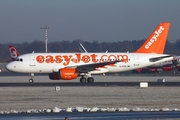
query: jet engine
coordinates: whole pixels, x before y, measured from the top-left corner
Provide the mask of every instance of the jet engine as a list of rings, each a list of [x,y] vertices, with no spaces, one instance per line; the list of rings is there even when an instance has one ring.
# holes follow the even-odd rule
[[[59,72],[50,73],[49,75],[49,79],[54,80],[61,80],[59,79],[65,80],[69,80],[76,79],[78,76],[77,70],[74,68],[62,68],[64,69],[59,69]]]

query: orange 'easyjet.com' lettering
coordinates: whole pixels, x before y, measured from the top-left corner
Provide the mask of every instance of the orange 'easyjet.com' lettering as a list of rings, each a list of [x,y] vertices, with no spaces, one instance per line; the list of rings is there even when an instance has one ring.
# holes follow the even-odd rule
[[[36,57],[36,61],[39,63],[61,63],[65,66],[69,65],[71,63],[69,62],[77,63],[81,62],[85,63],[94,62],[92,63],[102,62],[115,61],[117,60],[121,62],[127,63],[129,60],[128,56],[126,55],[101,55],[99,58],[97,54],[85,55],[81,55],[80,53],[76,53],[74,57],[71,55],[58,55],[54,56],[50,55],[45,55],[47,56],[40,55]]]

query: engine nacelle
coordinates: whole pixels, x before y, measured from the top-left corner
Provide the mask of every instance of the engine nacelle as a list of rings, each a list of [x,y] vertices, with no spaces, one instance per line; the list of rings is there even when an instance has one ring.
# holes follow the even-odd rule
[[[62,68],[64,69],[59,69],[59,72],[55,73],[51,73],[49,74],[49,78],[53,80],[61,80],[59,79],[65,80],[69,80],[76,79],[78,76],[77,70],[74,68]]]
[[[165,71],[169,71],[173,70],[173,66],[171,65],[166,65],[162,67],[162,70]]]

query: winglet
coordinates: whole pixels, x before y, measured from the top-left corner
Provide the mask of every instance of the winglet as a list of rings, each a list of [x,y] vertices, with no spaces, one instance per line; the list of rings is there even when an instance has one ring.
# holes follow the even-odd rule
[[[170,26],[170,22],[162,22],[162,24],[161,22],[148,38],[140,48],[136,51],[134,52],[137,53],[153,53],[162,54],[164,53],[164,49],[165,47],[168,34],[168,33]]]
[[[9,47],[10,55],[13,62],[19,55],[20,57],[20,55],[14,46],[10,45]]]

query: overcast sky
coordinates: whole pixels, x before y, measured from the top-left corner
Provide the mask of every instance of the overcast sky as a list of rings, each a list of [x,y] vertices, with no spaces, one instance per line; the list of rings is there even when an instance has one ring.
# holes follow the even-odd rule
[[[171,25],[168,38],[169,40],[174,41],[180,38],[180,0],[0,0],[0,43],[7,43],[12,42],[14,43],[31,42],[35,40],[45,40],[45,30],[40,29],[41,26],[47,26],[51,27],[48,31],[48,37],[49,41],[57,41],[68,40],[72,41],[76,39],[79,39],[90,42],[94,40],[98,40],[99,42],[110,41],[135,40],[139,40],[145,38],[147,38],[160,22],[165,21],[171,22]]]

